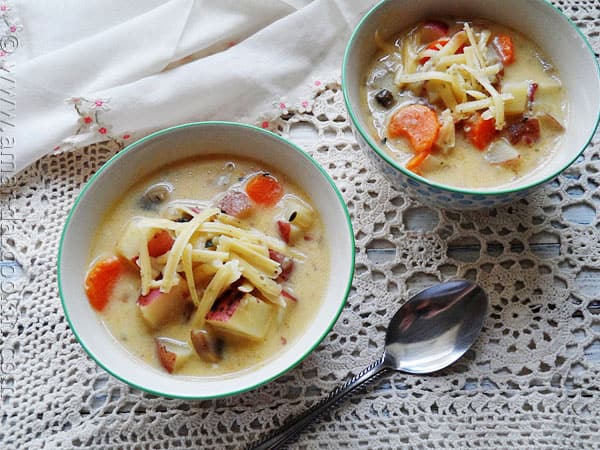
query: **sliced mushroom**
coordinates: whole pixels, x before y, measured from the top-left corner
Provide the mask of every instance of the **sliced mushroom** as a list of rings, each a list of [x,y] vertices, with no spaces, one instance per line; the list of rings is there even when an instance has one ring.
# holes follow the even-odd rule
[[[169,197],[174,188],[170,183],[164,182],[159,182],[148,187],[142,196],[140,200],[141,207],[144,209],[151,209],[157,205],[166,201]]]
[[[161,208],[159,212],[160,216],[167,219],[180,222],[185,222],[191,220],[193,216],[192,213],[197,213],[205,209],[209,206],[208,202],[189,200],[175,200],[168,203]]]
[[[216,338],[207,331],[203,329],[199,329],[197,330],[192,330],[190,335],[191,341],[196,352],[203,360],[212,363],[216,363],[220,361],[222,357],[223,345],[223,340]]]

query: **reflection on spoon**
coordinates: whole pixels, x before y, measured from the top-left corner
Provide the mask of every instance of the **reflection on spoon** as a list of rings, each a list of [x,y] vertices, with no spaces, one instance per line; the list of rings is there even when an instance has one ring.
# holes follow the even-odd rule
[[[326,398],[299,417],[289,422],[270,436],[251,448],[256,449],[268,449],[279,448],[306,427],[326,409],[335,404],[343,397],[361,385],[391,370],[396,370],[413,374],[427,374],[443,369],[456,361],[472,346],[480,332],[485,318],[488,304],[487,296],[481,287],[467,280],[457,280],[438,284],[418,293],[402,306],[392,319],[387,330],[384,354],[376,361],[342,386],[337,388]]]

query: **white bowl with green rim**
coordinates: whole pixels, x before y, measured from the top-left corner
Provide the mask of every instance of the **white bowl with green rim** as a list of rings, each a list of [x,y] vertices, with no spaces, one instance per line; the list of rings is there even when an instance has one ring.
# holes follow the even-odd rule
[[[555,7],[543,0],[418,0],[384,0],[369,11],[357,25],[348,43],[343,60],[342,81],[344,99],[358,139],[369,158],[385,175],[394,187],[423,202],[434,206],[453,209],[475,209],[491,207],[523,198],[554,178],[576,161],[591,141],[600,120],[600,69],[592,48],[577,27]],[[376,50],[374,36],[376,29],[384,39],[395,34],[420,21],[440,17],[485,19],[511,28],[525,35],[540,47],[556,67],[566,92],[569,112],[568,124],[561,144],[551,159],[537,169],[535,173],[500,188],[470,189],[454,187],[433,182],[408,170],[389,155],[379,144],[379,140],[369,132],[368,113],[363,106],[361,87],[366,83],[366,62],[370,61]]]
[[[248,125],[224,122],[203,122],[180,125],[154,133],[130,145],[107,162],[88,182],[76,200],[65,225],[61,240],[58,261],[58,277],[60,294],[65,315],[76,337],[87,353],[105,370],[120,380],[136,388],[161,396],[186,399],[205,399],[229,396],[256,388],[278,377],[299,363],[315,349],[334,325],[342,310],[353,280],[355,251],[353,231],[349,214],[343,199],[329,175],[304,151],[276,134]],[[186,377],[174,375],[150,366],[133,355],[114,338],[103,324],[100,317],[90,305],[84,291],[84,281],[90,261],[91,243],[97,227],[110,207],[137,181],[163,166],[183,159],[215,153],[220,153],[261,161],[286,174],[309,195],[322,218],[330,257],[330,277],[320,306],[312,322],[301,336],[277,355],[258,367],[220,377]]]

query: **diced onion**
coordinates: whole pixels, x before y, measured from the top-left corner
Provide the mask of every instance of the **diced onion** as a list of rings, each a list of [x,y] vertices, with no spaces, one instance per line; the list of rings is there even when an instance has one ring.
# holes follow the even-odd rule
[[[492,164],[501,164],[516,160],[520,158],[520,153],[504,139],[499,139],[488,146],[484,154],[485,160]]]

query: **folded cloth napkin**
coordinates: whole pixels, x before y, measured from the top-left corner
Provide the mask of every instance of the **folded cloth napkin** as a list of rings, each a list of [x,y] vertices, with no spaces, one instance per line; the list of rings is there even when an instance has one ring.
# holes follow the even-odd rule
[[[0,0],[0,13],[18,38],[18,47],[12,54],[0,53],[4,69],[14,71],[16,83],[16,132],[14,143],[17,172],[47,153],[60,152],[110,139],[126,144],[158,129],[180,123],[203,120],[225,120],[255,122],[274,104],[284,109],[286,99],[300,99],[310,86],[339,76],[343,50],[355,24],[375,0],[128,0],[64,1],[49,3],[21,1],[12,3]]]

